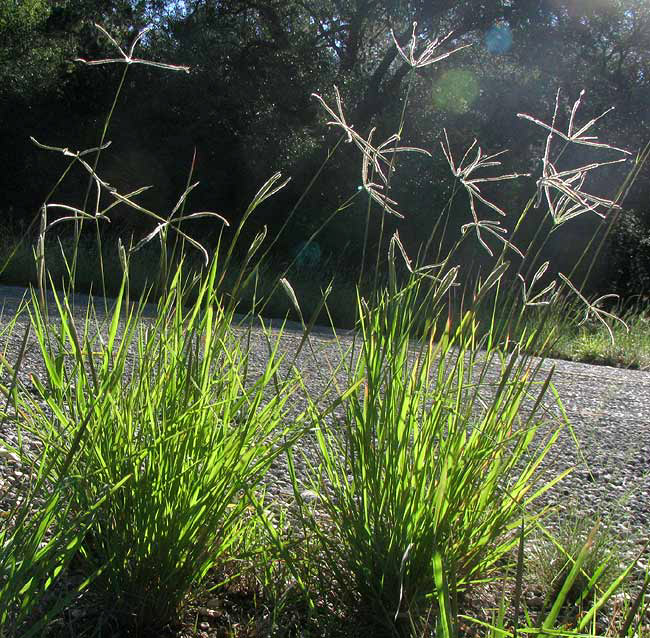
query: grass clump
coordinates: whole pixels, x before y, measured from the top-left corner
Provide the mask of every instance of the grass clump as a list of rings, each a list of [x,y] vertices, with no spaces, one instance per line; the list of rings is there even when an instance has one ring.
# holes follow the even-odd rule
[[[539,419],[534,410],[523,418],[519,411],[526,396],[543,396],[549,380],[534,382],[535,370],[515,353],[508,359],[497,360],[502,379],[489,398],[478,391],[480,381],[497,354],[480,352],[474,313],[468,312],[458,327],[437,335],[435,317],[456,273],[454,269],[437,285],[420,276],[399,289],[383,295],[377,306],[361,308],[359,355],[340,403],[345,416],[330,425],[313,406],[312,413],[321,455],[309,483],[310,494],[315,494],[315,507],[302,505],[303,524],[322,542],[321,568],[334,578],[330,587],[385,632],[408,635],[413,622],[419,623],[433,602],[439,624],[453,630],[458,594],[469,589],[473,582],[492,573],[517,540],[510,533],[520,520],[529,518],[529,505],[550,486],[532,492],[536,470],[559,433],[555,432],[536,454],[530,454]],[[422,345],[413,351],[409,337],[420,319],[428,317]]]
[[[620,558],[614,550],[623,542],[600,524],[578,512],[574,511],[560,521],[558,529],[554,535],[538,534],[536,539],[530,543],[528,566],[530,579],[541,587],[544,597],[544,606],[548,609],[557,598],[580,552],[589,539],[589,550],[585,555],[580,571],[566,593],[565,604],[570,607],[574,607],[605,591],[620,572]]]
[[[38,480],[36,485],[26,486],[22,499],[11,511],[2,513],[4,520],[0,533],[0,635],[4,638],[26,638],[43,635],[51,622],[56,619],[64,608],[74,602],[82,589],[96,576],[96,572],[89,572],[87,580],[68,592],[54,592],[54,586],[77,554],[94,516],[106,495],[75,514],[66,500],[66,486],[61,482],[46,490]]]
[[[626,326],[616,325],[611,327],[614,333],[613,341],[601,326],[591,324],[579,328],[573,339],[565,346],[565,350],[558,349],[557,354],[567,354],[566,358],[587,363],[634,369],[650,370],[650,328],[647,311],[636,311],[632,310],[621,314]]]
[[[159,307],[158,320],[145,332],[132,309],[120,326],[123,298],[118,296],[105,342],[79,332],[65,302],[57,300],[61,328],[57,331],[36,312],[31,316],[48,376],[36,385],[37,396],[32,400],[22,394],[16,404],[25,416],[24,428],[45,445],[59,451],[48,468],[55,480],[65,483],[65,495],[75,516],[91,510],[94,503],[102,499],[79,545],[76,561],[85,574],[99,573],[89,589],[119,626],[136,632],[160,628],[174,619],[191,589],[198,587],[210,569],[218,564],[246,531],[247,493],[253,493],[272,461],[280,455],[298,431],[294,424],[284,422],[284,405],[291,392],[291,383],[279,384],[269,396],[267,390],[276,373],[280,360],[274,346],[267,367],[257,380],[246,380],[246,356],[231,333],[232,312],[224,311],[214,293],[216,260],[199,289],[198,298],[187,316],[182,309],[181,273],[177,273],[170,287],[170,295]],[[105,497],[105,490],[120,483],[123,488]],[[127,359],[135,356],[134,368],[129,372]]]

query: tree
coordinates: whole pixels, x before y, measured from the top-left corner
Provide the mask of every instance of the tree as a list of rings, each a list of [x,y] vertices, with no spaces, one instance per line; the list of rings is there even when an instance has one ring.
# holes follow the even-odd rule
[[[116,81],[113,67],[84,67],[70,61],[76,57],[99,58],[111,51],[105,37],[92,26],[98,20],[125,46],[146,23],[155,27],[141,42],[140,57],[190,65],[190,76],[166,75],[153,68],[134,68],[128,72],[137,87],[125,86],[111,133],[116,151],[131,154],[136,146],[150,160],[130,163],[154,168],[168,188],[160,194],[160,205],[171,204],[184,182],[194,147],[198,150],[194,176],[203,183],[193,194],[198,207],[222,209],[232,221],[259,185],[278,168],[292,177],[292,184],[260,213],[259,223],[281,224],[338,136],[322,126],[327,116],[310,96],[315,91],[332,104],[334,84],[340,88],[347,119],[362,136],[376,126],[375,139],[384,139],[399,127],[405,91],[409,92],[410,109],[402,133],[404,142],[422,143],[434,152],[433,165],[409,161],[401,175],[407,179],[394,193],[410,216],[401,226],[402,237],[416,243],[447,198],[451,177],[437,140],[444,127],[456,149],[465,149],[476,136],[488,152],[511,148],[503,169],[535,173],[543,144],[543,132],[515,116],[519,111],[550,119],[559,87],[562,119],[583,87],[587,92],[582,117],[586,120],[615,105],[606,122],[609,141],[637,150],[649,136],[650,27],[648,3],[641,0],[415,0],[214,0],[96,0],[33,1],[4,4],[0,18],[3,31],[11,33],[0,46],[0,56],[9,63],[0,67],[3,116],[17,125],[10,134],[27,139],[27,127],[55,131],[81,145],[79,133],[105,112]],[[357,188],[360,181],[358,159],[345,144],[321,177],[321,188],[302,202],[298,225],[306,234]],[[412,69],[395,46],[408,47],[413,31],[416,22],[415,56],[421,54],[427,42],[453,34],[438,47],[440,53],[471,44],[438,64]],[[617,167],[600,187],[610,196],[623,175]],[[520,206],[527,190],[513,188],[507,193],[510,206]],[[7,185],[29,181],[15,171],[4,178]],[[345,222],[336,232],[348,232],[354,224]],[[134,180],[141,169],[125,170]],[[17,114],[28,106],[32,115]],[[642,201],[643,187],[634,196]]]

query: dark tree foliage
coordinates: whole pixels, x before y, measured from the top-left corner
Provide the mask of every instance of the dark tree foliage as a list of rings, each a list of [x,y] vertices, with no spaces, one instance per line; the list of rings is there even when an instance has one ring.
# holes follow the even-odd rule
[[[191,74],[170,74],[153,67],[132,66],[108,134],[114,145],[98,167],[107,180],[124,190],[155,184],[143,201],[162,212],[169,211],[185,185],[195,150],[194,178],[202,183],[192,196],[192,208],[218,210],[234,222],[261,183],[277,170],[293,178],[289,187],[261,210],[250,230],[265,224],[277,231],[341,133],[325,128],[326,115],[311,96],[315,91],[333,104],[333,85],[339,86],[349,122],[362,134],[377,126],[376,140],[396,131],[407,89],[410,103],[402,138],[434,151],[433,160],[405,158],[393,193],[407,218],[399,223],[400,233],[413,252],[441,213],[451,190],[450,175],[438,144],[443,127],[460,153],[476,138],[489,153],[508,148],[503,170],[536,173],[544,139],[543,131],[516,117],[519,111],[550,120],[559,87],[563,121],[582,88],[586,91],[583,122],[615,106],[599,130],[610,142],[637,151],[650,137],[650,10],[645,0],[288,0],[13,0],[0,4],[0,102],[2,158],[0,208],[7,219],[30,221],[61,169],[60,159],[33,148],[29,135],[50,143],[85,149],[96,144],[121,74],[115,65],[88,67],[72,60],[115,57],[108,41],[93,25],[100,23],[125,47],[145,25],[153,25],[138,50],[139,57],[191,66]],[[329,162],[316,187],[303,200],[283,248],[287,254],[355,191],[360,183],[359,157],[345,144]],[[344,244],[355,263],[364,231],[366,202],[359,197],[339,215],[321,241],[324,253],[337,253]],[[392,35],[404,47],[410,39],[415,21],[420,44],[453,33],[439,51],[471,45],[440,63],[412,71],[398,53]],[[521,208],[535,183],[501,185],[497,195],[512,213]],[[644,171],[627,200],[640,220],[648,219],[648,173]],[[87,179],[79,173],[62,184],[55,198],[82,201]],[[612,197],[629,166],[617,166],[591,189]],[[146,232],[137,217],[115,208],[115,227]],[[464,221],[468,212],[458,205],[457,221]]]

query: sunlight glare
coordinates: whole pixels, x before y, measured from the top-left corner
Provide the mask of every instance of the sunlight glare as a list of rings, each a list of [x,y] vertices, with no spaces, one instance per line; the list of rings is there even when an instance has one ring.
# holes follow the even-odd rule
[[[432,92],[434,107],[439,110],[457,113],[464,113],[468,111],[479,95],[480,90],[478,81],[473,72],[467,69],[453,69],[442,74],[434,84]]]

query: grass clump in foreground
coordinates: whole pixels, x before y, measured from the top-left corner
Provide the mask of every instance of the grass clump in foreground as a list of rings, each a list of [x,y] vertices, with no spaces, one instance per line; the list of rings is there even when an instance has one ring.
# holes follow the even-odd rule
[[[74,512],[85,512],[101,497],[107,486],[125,483],[97,508],[92,524],[80,544],[77,567],[87,575],[98,573],[91,588],[119,627],[153,627],[172,621],[190,589],[198,584],[229,548],[238,545],[246,531],[247,500],[241,494],[254,490],[272,462],[296,436],[296,424],[285,422],[284,405],[293,390],[291,384],[278,382],[271,397],[265,397],[265,390],[275,375],[280,360],[274,348],[262,376],[249,384],[246,379],[247,356],[230,333],[232,316],[226,313],[214,296],[215,260],[188,318],[180,308],[180,271],[173,280],[168,301],[160,306],[158,319],[145,331],[132,310],[118,337],[118,324],[123,298],[118,297],[107,339],[97,352],[90,338],[79,337],[73,321],[61,305],[62,330],[54,336],[56,357],[48,340],[50,329],[37,313],[32,319],[48,374],[44,383],[38,383],[36,397],[19,397],[16,407],[29,417],[24,428],[58,453],[49,476],[66,485],[65,496]],[[39,409],[43,402],[57,417],[53,420]],[[128,355],[136,351],[133,369],[127,369]]]
[[[519,409],[526,396],[543,397],[550,381],[534,382],[535,370],[515,353],[500,362],[500,380],[487,398],[478,387],[497,353],[480,358],[474,317],[470,310],[456,330],[436,335],[435,313],[453,279],[452,275],[436,285],[420,277],[398,290],[385,293],[375,308],[361,308],[359,357],[343,402],[344,416],[334,429],[312,408],[321,456],[308,485],[315,498],[308,506],[300,498],[301,491],[296,483],[296,495],[301,505],[301,522],[322,542],[322,552],[315,558],[323,571],[331,572],[336,591],[348,605],[356,605],[365,622],[406,634],[433,604],[438,621],[453,633],[459,594],[470,591],[472,584],[497,572],[499,564],[518,541],[511,533],[524,519],[531,528],[536,517],[528,515],[530,504],[552,484],[533,491],[536,470],[560,432],[556,430],[537,452],[530,454],[540,417],[534,411],[519,421]],[[432,318],[423,345],[413,353],[409,339],[416,321],[424,315]],[[425,285],[427,290],[422,301],[417,300]]]
[[[551,126],[525,115],[549,131],[540,185],[507,240],[498,220],[479,219],[479,204],[502,215],[505,211],[484,198],[476,184],[518,177],[473,175],[500,164],[473,144],[458,165],[446,136],[442,151],[470,203],[471,218],[453,249],[431,266],[410,261],[397,233],[389,240],[388,286],[357,298],[357,332],[349,352],[341,339],[341,362],[332,362],[332,394],[317,397],[291,363],[281,369],[280,338],[267,337],[268,357],[263,369],[251,374],[246,340],[236,336],[231,325],[245,290],[253,290],[250,315],[263,310],[273,290],[258,298],[258,277],[269,249],[264,231],[255,238],[236,272],[232,257],[248,217],[282,185],[276,175],[258,192],[226,250],[220,244],[214,254],[181,230],[181,220],[213,213],[184,213],[191,181],[170,217],[162,217],[104,183],[85,156],[102,154],[106,143],[81,154],[49,146],[89,172],[90,187],[156,221],[155,231],[135,246],[118,250],[123,275],[117,300],[104,326],[90,310],[82,326],[70,310],[78,266],[76,247],[84,224],[94,224],[102,256],[100,224],[113,205],[93,211],[68,207],[77,238],[70,261],[64,259],[69,288],[55,298],[54,321],[49,315],[46,298],[48,203],[43,206],[36,255],[36,289],[28,312],[45,375],[26,382],[22,369],[28,333],[16,362],[0,359],[5,373],[3,422],[17,428],[18,438],[4,443],[31,470],[38,501],[26,498],[2,521],[0,561],[0,636],[42,635],[62,608],[86,604],[92,635],[156,635],[174,625],[207,588],[217,598],[231,585],[258,579],[246,631],[271,635],[282,632],[340,634],[360,625],[379,636],[455,636],[471,630],[486,635],[601,635],[599,615],[630,575],[633,563],[613,577],[604,592],[594,586],[607,565],[587,562],[596,532],[589,533],[578,551],[568,551],[548,605],[539,617],[526,608],[522,595],[525,547],[544,514],[534,503],[563,476],[540,482],[537,471],[559,435],[559,426],[546,423],[545,400],[552,399],[551,377],[541,377],[532,353],[545,355],[555,336],[540,329],[564,293],[574,293],[586,316],[607,325],[617,319],[584,298],[568,276],[536,289],[547,266],[534,263],[544,242],[517,247],[517,228],[543,200],[556,229],[580,213],[603,213],[615,203],[582,191],[580,177],[601,163],[558,171],[550,158],[553,140],[596,146],[574,123],[580,100],[572,108],[567,135],[555,127],[559,102]],[[361,151],[363,189],[384,214],[400,215],[388,192],[398,154],[423,150],[399,146],[399,133],[377,146],[348,126],[337,90],[335,110],[319,97],[332,122]],[[154,238],[161,240],[158,318],[149,323],[130,299],[130,256]],[[452,265],[456,248],[473,236],[495,261],[487,276],[475,285],[456,326],[444,321],[447,293],[462,282],[462,267]],[[648,575],[605,634],[642,635]],[[262,486],[273,462],[285,455],[296,503],[269,503]],[[180,238],[180,264],[190,247],[205,257],[205,270],[190,277],[167,251],[172,231]],[[493,619],[468,614],[476,592],[505,585]],[[398,51],[414,69],[438,61],[433,44],[417,59],[415,30],[410,45]],[[308,430],[316,436],[317,458],[306,458],[307,472],[298,473],[301,438]],[[580,582],[582,615],[565,625],[560,613]],[[304,325],[304,348],[315,316],[305,322],[292,283],[282,275],[275,284],[287,292]],[[523,293],[502,304],[514,259]],[[287,403],[300,388],[308,403],[299,415],[289,413]],[[40,443],[37,455],[20,444],[27,433]],[[86,636],[88,629],[68,619],[67,633]],[[447,225],[442,219],[422,253],[443,240],[436,232]],[[535,324],[526,324],[531,307],[542,311]],[[137,39],[128,55],[120,49],[128,71]],[[599,151],[624,152],[600,143]],[[327,290],[318,305],[328,310]],[[497,317],[497,304],[509,312]]]

